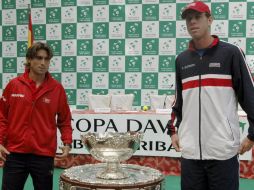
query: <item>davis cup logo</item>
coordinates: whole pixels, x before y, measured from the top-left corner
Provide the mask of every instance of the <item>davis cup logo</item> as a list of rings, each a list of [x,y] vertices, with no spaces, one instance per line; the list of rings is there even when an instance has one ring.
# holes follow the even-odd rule
[[[75,40],[65,40],[63,41],[62,42],[62,46],[63,44],[62,51],[63,55],[68,56],[75,56],[76,54],[77,49],[76,45],[77,41]]]
[[[77,103],[80,105],[87,105],[88,103],[88,98],[87,94],[88,94],[90,93],[86,90],[85,92],[78,90],[77,93]]]
[[[75,7],[65,7],[61,10],[63,11],[62,18],[63,16],[63,22],[69,23],[73,23],[77,21],[76,18],[76,16],[77,12],[76,14],[76,9],[73,8]]]
[[[162,44],[162,48],[164,51],[168,51],[171,47],[171,42],[173,41],[170,40],[166,40],[168,41],[164,41]]]
[[[120,83],[122,76],[121,74],[116,74],[118,75],[113,76],[111,81],[113,85],[116,85]]]
[[[64,24],[63,27],[63,39],[74,39],[75,37],[76,32],[76,28],[74,24]]]
[[[213,15],[215,19],[222,19],[220,20],[224,19],[224,20],[228,19],[228,3],[216,3],[212,4]]]
[[[61,21],[61,9],[59,8],[49,8],[48,10],[47,8],[47,13],[46,18],[47,16],[47,23],[60,23]]]
[[[16,27],[14,26],[3,26],[3,40],[6,41],[15,41],[16,39],[15,30],[16,32]]]
[[[82,26],[81,26],[80,30],[79,30],[81,34],[85,35],[87,33],[87,29],[89,26],[90,25],[86,24]]]
[[[83,41],[85,42],[81,42],[79,49],[80,51],[84,51],[88,50],[88,46],[89,48],[91,44],[91,41]]]
[[[109,21],[123,21],[125,20],[125,16],[124,11],[125,11],[124,6],[116,6],[112,5],[111,7],[110,5],[110,14]]]
[[[49,15],[50,20],[51,19],[55,19],[58,13],[59,9],[53,8],[55,9],[50,10]]]
[[[112,49],[116,51],[119,51],[121,46],[122,46],[122,41],[120,40],[116,40],[118,41],[113,42],[113,46]]]
[[[3,10],[3,15],[2,13],[3,18],[2,22],[4,22],[2,23],[8,25],[12,25],[16,24],[15,18],[16,14],[17,13],[12,10]]]
[[[122,58],[121,57],[118,57],[114,58],[112,62],[113,62],[112,65],[114,67],[118,67],[122,61]]]
[[[171,22],[167,22],[163,25],[162,30],[163,33],[168,33],[172,31],[173,23]]]
[[[95,6],[93,7],[94,15],[94,22],[107,22],[108,20],[108,13],[109,15],[108,7],[106,6]]]
[[[103,85],[106,77],[106,75],[104,74],[98,74],[96,77],[95,84],[96,86],[100,86],[102,85],[105,86]]]
[[[99,39],[103,39],[108,38],[108,23],[94,23],[93,29],[94,31],[94,38]]]
[[[75,105],[76,103],[76,91],[71,89],[68,90],[67,88],[66,93],[68,101],[68,104],[71,105]]]
[[[113,29],[112,28],[112,33],[117,34],[119,33],[122,26],[122,24],[120,23],[118,23],[112,27]]]
[[[17,40],[23,41],[27,41],[27,33],[28,29],[27,25],[20,25],[22,26],[17,26]],[[1,36],[1,31],[0,34]]]
[[[54,24],[56,25],[51,25],[49,29],[49,36],[54,37],[52,36],[57,36],[57,34],[59,34],[60,29],[59,25],[58,25]]]
[[[45,23],[45,9],[32,9],[33,20],[33,24],[40,24]]]
[[[76,70],[76,63],[75,65],[76,61],[76,57],[64,57],[62,61],[63,61],[63,66],[62,70],[66,72],[75,72]]]
[[[171,15],[172,7],[172,5],[166,5],[166,7],[163,7],[162,12],[163,17],[167,17]]]
[[[158,86],[162,89],[174,89],[174,84],[175,80],[174,79],[175,75],[171,74],[166,74],[162,73],[160,76],[160,83],[159,81],[160,86]]]
[[[104,12],[105,14],[106,8],[104,7],[99,7],[101,8],[97,9],[96,14],[97,17],[102,17],[103,15]]]
[[[7,42],[3,43],[3,48],[2,46],[3,52],[3,57],[16,57],[17,53],[16,48],[17,50],[17,44],[13,42]]]
[[[138,74],[132,74],[129,76],[127,82],[128,80],[128,85],[132,86],[137,83]]]
[[[126,17],[126,21],[141,21],[142,19],[142,11],[139,11],[143,8],[142,7],[141,5],[128,5],[127,7],[127,4],[125,8],[126,10],[125,9],[126,14],[125,12],[127,19]]]
[[[105,49],[106,41],[103,40],[103,41],[97,43],[95,47],[96,50],[99,51],[103,51],[101,50]]]
[[[254,73],[254,56],[246,56],[247,62],[248,65],[251,72],[252,73]],[[254,49],[253,48],[253,50],[254,50]]]
[[[90,61],[91,63],[91,59],[88,57],[80,56],[82,57],[78,57],[77,67],[78,71],[83,71],[81,72],[85,71],[89,71],[92,69],[90,68],[89,70],[89,66],[88,68]]]
[[[143,61],[146,63],[144,64],[146,67],[150,67],[150,68],[154,66],[155,66],[155,59],[156,61],[155,57],[149,57]]]
[[[114,89],[123,89],[124,87],[124,81],[125,77],[123,73],[110,73],[109,76],[111,82],[110,83],[110,84],[109,88]]]
[[[18,42],[17,46],[18,44],[18,50],[20,51],[17,52],[19,57],[23,56],[24,57],[25,57],[27,49],[27,42]]]
[[[53,52],[54,52],[59,48],[60,44],[60,42],[58,41],[52,41],[54,42],[50,44],[50,46]]]
[[[103,25],[99,25],[96,30],[96,33],[99,34],[103,34],[105,30],[106,26],[105,24],[101,24]]]
[[[83,86],[87,83],[89,76],[88,74],[83,74],[83,75],[79,77],[78,84],[82,86]]]
[[[158,20],[159,10],[159,9],[158,5],[143,5],[143,20],[146,21],[153,21]]]
[[[77,9],[78,13],[78,22],[92,22],[93,17],[92,10],[93,12],[93,7],[91,6],[82,7],[78,6],[78,11]]]
[[[113,9],[113,11],[112,15],[116,17],[118,17],[119,16],[121,11],[122,11],[123,7],[121,6],[117,6],[117,7]]]
[[[166,68],[164,67],[170,67],[173,59],[172,57],[165,57],[162,61],[162,67]]]
[[[130,9],[128,13],[129,16],[133,17],[137,17],[138,13],[138,6],[133,6],[131,7],[130,8]]]
[[[6,64],[3,64],[3,72],[8,73],[12,73],[16,72],[17,68],[16,70],[16,62],[14,58],[6,58],[4,62]]]
[[[76,75],[73,74],[75,73],[63,73],[62,76],[63,80],[62,80],[64,88],[69,89],[75,89],[76,87]]]
[[[81,19],[82,19],[86,20],[84,19],[89,16],[91,11],[91,7],[84,7],[80,12],[79,17],[80,15]]]
[[[130,40],[126,40],[127,46],[127,50],[126,54],[129,55],[141,55],[141,50],[143,50],[139,47],[141,47],[141,41],[139,40],[135,40],[137,39],[133,40],[132,39]]]

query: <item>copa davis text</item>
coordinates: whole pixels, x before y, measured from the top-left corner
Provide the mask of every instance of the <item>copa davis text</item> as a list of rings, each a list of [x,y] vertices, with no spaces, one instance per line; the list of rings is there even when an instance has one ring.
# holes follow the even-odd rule
[[[91,132],[119,132],[118,128],[120,127],[115,124],[114,119],[110,119],[106,121],[102,119],[93,119],[92,123],[90,120],[84,118],[80,118],[75,123],[73,119],[72,120],[75,126],[72,126],[78,131],[82,133]],[[157,119],[155,124],[153,120],[148,120],[145,124],[140,122],[139,120],[131,119],[127,119],[126,122],[126,131],[121,130],[120,132],[125,132],[129,131],[142,132],[151,131],[155,134],[160,133],[158,132],[165,134],[167,133],[167,129],[166,125],[163,125],[161,121]],[[172,144],[168,145],[163,141],[156,140],[158,141],[141,141],[140,146],[138,150],[147,151],[175,151],[174,146],[173,148]],[[79,139],[73,139],[73,148],[76,149],[80,149],[84,147],[82,141]],[[169,135],[168,138],[170,139]]]

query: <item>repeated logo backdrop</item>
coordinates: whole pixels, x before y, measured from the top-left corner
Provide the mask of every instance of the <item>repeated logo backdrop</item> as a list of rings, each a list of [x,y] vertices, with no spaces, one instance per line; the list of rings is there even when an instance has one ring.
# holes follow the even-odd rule
[[[23,64],[27,47],[28,19],[28,4],[31,4],[32,21],[35,40],[47,42],[52,48],[54,56],[51,62],[50,71],[54,77],[62,83],[66,91],[70,105],[74,108],[87,108],[87,93],[97,94],[118,93],[131,93],[135,94],[134,109],[140,109],[141,106],[150,104],[149,99],[149,94],[174,94],[175,69],[174,62],[176,55],[187,48],[189,39],[184,21],[180,17],[181,9],[193,0],[46,0],[2,0],[0,6],[1,17],[0,22],[0,73],[0,95],[10,79],[25,71]],[[254,73],[254,0],[206,0],[212,11],[215,19],[212,28],[212,33],[227,41],[240,46],[244,51],[252,73]]]

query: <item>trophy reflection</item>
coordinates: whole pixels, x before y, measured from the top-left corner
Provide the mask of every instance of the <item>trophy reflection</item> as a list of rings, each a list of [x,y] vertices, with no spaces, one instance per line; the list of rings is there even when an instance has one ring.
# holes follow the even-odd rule
[[[82,141],[85,146],[91,155],[97,160],[102,162],[106,162],[105,170],[96,174],[96,177],[104,179],[122,179],[130,177],[122,170],[120,162],[124,161],[129,159],[139,147],[140,141],[143,137],[143,133],[137,132],[133,132],[119,133],[115,132],[95,133],[90,133],[90,132],[86,134],[81,136]]]

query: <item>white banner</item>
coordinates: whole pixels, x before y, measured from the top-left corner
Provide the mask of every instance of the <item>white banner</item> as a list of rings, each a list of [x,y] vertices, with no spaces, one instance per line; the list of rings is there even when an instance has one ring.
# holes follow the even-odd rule
[[[134,155],[147,156],[156,156],[175,157],[179,157],[182,155],[172,147],[170,138],[167,134],[166,126],[170,118],[170,114],[160,114],[152,112],[139,112],[117,113],[94,113],[88,112],[74,111],[72,115],[73,139],[73,148],[71,153],[76,154],[88,154],[88,153],[81,140],[80,136],[89,132],[117,132],[138,131],[143,132],[144,136],[142,140],[139,148]],[[246,137],[248,128],[248,123],[246,117],[240,116],[240,130],[242,137]],[[251,150],[243,155],[239,156],[241,160],[251,160]],[[61,147],[60,135],[58,133],[58,143]]]

